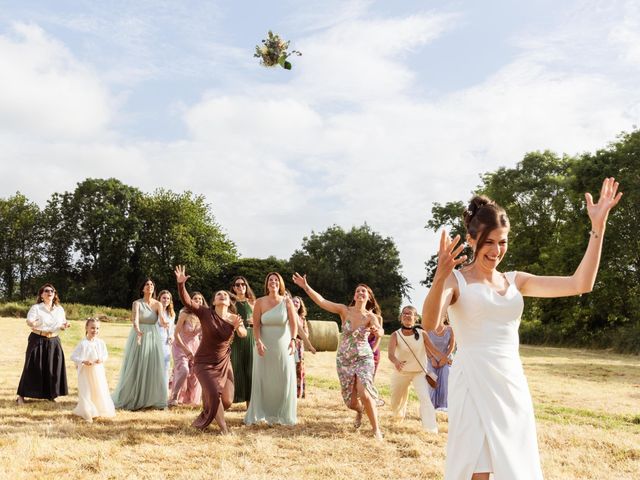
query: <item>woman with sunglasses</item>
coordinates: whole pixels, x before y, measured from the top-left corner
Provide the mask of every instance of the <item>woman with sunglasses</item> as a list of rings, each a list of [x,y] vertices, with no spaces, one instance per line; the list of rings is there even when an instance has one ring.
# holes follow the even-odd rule
[[[251,396],[252,371],[253,357],[253,350],[255,345],[252,320],[253,310],[256,301],[256,297],[246,278],[242,276],[236,276],[231,283],[230,290],[235,307],[239,316],[243,319],[243,323],[248,335],[241,337],[235,332],[231,349],[231,362],[234,374],[234,403],[245,402],[248,409]]]
[[[70,327],[56,291],[52,284],[46,283],[38,290],[37,303],[31,307],[28,313],[26,322],[32,331],[28,338],[28,342],[23,370],[18,387],[16,402],[20,405],[25,403],[24,397],[43,399],[54,401],[56,397],[68,395],[65,361],[64,354],[58,334],[60,330]]]
[[[391,335],[388,348],[388,357],[395,367],[392,373],[390,385],[391,395],[391,406],[395,419],[405,419],[410,385],[412,382],[420,403],[420,413],[423,429],[428,432],[437,433],[438,431],[434,407],[431,402],[429,388],[426,377],[427,371],[427,352],[439,360],[442,354],[435,349],[429,338],[421,328],[415,325],[418,318],[417,310],[411,306],[405,306],[402,310],[400,317],[401,327]]]

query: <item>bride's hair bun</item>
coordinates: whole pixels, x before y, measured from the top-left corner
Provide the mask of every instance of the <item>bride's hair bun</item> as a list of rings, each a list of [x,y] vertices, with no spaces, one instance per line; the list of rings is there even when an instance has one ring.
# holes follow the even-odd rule
[[[469,204],[463,213],[464,222],[467,232],[472,239],[476,240],[476,249],[480,248],[486,241],[490,233],[497,228],[509,228],[510,224],[505,210],[494,201],[485,196],[477,195],[470,200]]]
[[[470,201],[467,207],[463,212],[464,220],[465,227],[469,230],[469,225],[480,209],[485,206],[490,204],[497,205],[487,197],[482,195],[475,195]]]

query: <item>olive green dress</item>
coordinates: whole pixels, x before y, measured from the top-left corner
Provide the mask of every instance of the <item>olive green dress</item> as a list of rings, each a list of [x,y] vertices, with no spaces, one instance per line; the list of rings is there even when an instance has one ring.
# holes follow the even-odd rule
[[[251,321],[253,310],[248,301],[238,302],[235,303],[238,314],[243,318],[244,325],[247,329],[247,336],[243,338],[234,333],[234,335],[231,351],[231,360],[234,377],[234,385],[235,389],[234,398],[234,403],[250,401],[251,395],[253,355],[253,351],[255,343]]]

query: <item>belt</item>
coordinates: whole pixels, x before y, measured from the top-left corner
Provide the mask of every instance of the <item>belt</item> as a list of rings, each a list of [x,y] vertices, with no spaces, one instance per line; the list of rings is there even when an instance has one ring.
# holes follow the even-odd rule
[[[32,330],[32,332],[40,336],[51,338],[58,336],[58,333],[56,332],[49,332],[38,330]]]

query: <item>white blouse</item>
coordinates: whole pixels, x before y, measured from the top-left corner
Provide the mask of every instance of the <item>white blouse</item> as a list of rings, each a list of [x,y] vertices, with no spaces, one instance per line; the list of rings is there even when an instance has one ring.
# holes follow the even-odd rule
[[[417,341],[413,334],[409,336],[404,336],[400,329],[395,332],[397,342],[397,346],[395,355],[398,360],[406,362],[402,370],[404,372],[421,372],[427,370],[427,358],[426,349],[424,343],[424,331],[418,330],[419,335]]]
[[[71,356],[71,359],[79,368],[84,361],[94,362],[98,360],[103,362],[107,360],[108,356],[108,352],[104,341],[98,338],[91,340],[85,338],[77,345]]]
[[[54,306],[50,311],[45,307],[44,303],[38,303],[31,307],[27,315],[27,320],[31,323],[30,327],[33,329],[45,332],[54,333],[62,328],[62,327],[66,322],[65,310],[59,305]]]

